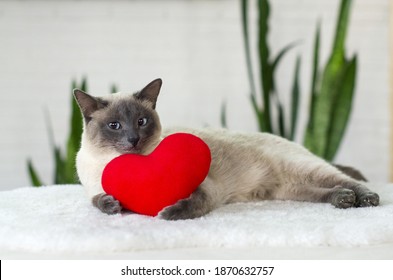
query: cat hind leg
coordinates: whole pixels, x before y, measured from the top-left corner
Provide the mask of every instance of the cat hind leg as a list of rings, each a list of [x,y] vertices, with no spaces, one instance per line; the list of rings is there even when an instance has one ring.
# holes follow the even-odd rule
[[[287,191],[277,197],[278,199],[291,200],[315,202],[329,203],[338,208],[344,209],[354,207],[364,207],[377,206],[379,203],[379,196],[365,187],[356,183],[337,184],[330,187],[304,186],[291,187],[292,191]]]
[[[326,189],[326,194],[321,197],[321,202],[327,202],[333,205],[338,208],[363,207],[370,207],[379,205],[379,195],[376,193],[369,190],[368,188],[357,183],[349,182],[337,185],[332,188]]]
[[[379,206],[379,197],[377,193],[373,192],[365,186],[363,182],[354,179],[344,174],[335,168],[333,169],[327,165],[321,165],[305,176],[307,179],[305,182],[305,193],[310,192],[314,194],[313,200],[307,200],[310,201],[317,201],[330,203],[338,208],[361,207]]]
[[[351,190],[356,194],[356,198],[355,207],[363,207],[378,206],[379,204],[379,196],[377,193],[373,192],[366,187],[362,185],[354,183],[349,183],[345,184],[344,183],[344,187]]]

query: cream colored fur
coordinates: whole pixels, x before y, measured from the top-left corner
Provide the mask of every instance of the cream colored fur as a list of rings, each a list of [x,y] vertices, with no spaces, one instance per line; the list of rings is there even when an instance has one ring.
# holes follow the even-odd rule
[[[76,164],[79,178],[86,191],[89,198],[93,198],[94,196],[99,194],[104,193],[101,182],[102,173],[105,167],[111,160],[120,155],[120,154],[115,151],[104,150],[96,146],[88,140],[84,132],[82,136],[82,141],[81,148],[77,155]]]
[[[328,202],[339,208],[377,206],[379,202],[379,196],[366,188],[363,183],[346,175],[322,159],[314,155],[300,145],[277,136],[265,133],[248,133],[234,132],[223,129],[193,129],[185,128],[168,130],[161,135],[161,126],[155,108],[157,98],[162,82],[159,78],[149,84],[141,91],[133,95],[124,95],[118,94],[96,99],[77,90],[75,94],[85,118],[85,124],[81,148],[77,156],[77,168],[79,177],[93,203],[104,212],[110,214],[120,213],[121,206],[115,198],[105,194],[101,184],[101,177],[104,168],[108,162],[120,155],[117,142],[110,141],[106,138],[117,137],[117,133],[107,135],[107,128],[101,128],[112,121],[117,112],[122,112],[123,125],[132,124],[141,117],[138,112],[149,115],[151,125],[148,135],[143,128],[130,128],[123,130],[134,137],[133,129],[145,134],[138,148],[137,153],[150,154],[165,136],[177,132],[186,132],[199,136],[208,144],[212,155],[211,167],[206,178],[194,193],[190,197],[160,211],[160,217],[169,220],[188,219],[202,216],[220,206],[227,203],[274,199],[319,202]],[[106,133],[105,138],[101,138],[100,133]]]
[[[326,188],[331,187],[344,181],[354,181],[323,160],[317,157],[300,145],[274,135],[266,133],[246,133],[234,132],[223,129],[174,129],[167,132],[169,134],[178,131],[185,131],[199,136],[209,145],[212,155],[212,163],[204,189],[217,204],[266,199],[301,200],[313,200],[316,189],[320,189],[320,192],[330,191],[318,183],[327,183]]]
[[[182,128],[180,129],[172,129],[165,132],[164,136],[177,132],[188,132],[199,136],[209,145],[212,155],[212,161],[210,171],[207,179],[209,187],[205,189],[214,199],[219,204],[260,199],[280,199],[303,200],[299,193],[305,193],[308,188],[318,188],[322,186],[312,185],[327,176],[334,175],[343,180],[353,180],[311,153],[301,146],[280,137],[265,133],[246,133],[234,132],[222,129],[196,129]],[[82,147],[77,156],[77,166],[78,174],[82,184],[86,187],[87,193],[90,198],[104,192],[101,185],[101,175],[106,164],[120,154],[108,148],[104,149],[93,145],[84,132],[82,139]]]

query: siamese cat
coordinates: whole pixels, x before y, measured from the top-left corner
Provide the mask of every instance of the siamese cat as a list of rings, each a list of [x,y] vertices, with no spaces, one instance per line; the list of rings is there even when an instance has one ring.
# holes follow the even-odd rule
[[[300,145],[269,133],[241,133],[220,129],[182,129],[169,131],[162,134],[160,121],[155,107],[162,83],[161,79],[155,79],[140,91],[133,94],[114,94],[103,97],[94,97],[77,89],[73,91],[84,118],[84,129],[80,150],[77,155],[76,163],[78,176],[93,204],[103,212],[109,214],[119,213],[122,208],[119,202],[113,197],[105,193],[101,185],[101,175],[106,164],[114,158],[122,154],[131,153],[147,155],[153,151],[165,135],[177,132],[188,132],[200,137],[208,144],[212,155],[211,167],[206,178],[191,196],[163,209],[158,216],[167,220],[190,219],[200,217],[225,204],[261,200],[290,200],[329,203],[339,208],[378,206],[379,196],[367,188],[362,181],[363,177],[354,170],[333,166],[310,152]]]

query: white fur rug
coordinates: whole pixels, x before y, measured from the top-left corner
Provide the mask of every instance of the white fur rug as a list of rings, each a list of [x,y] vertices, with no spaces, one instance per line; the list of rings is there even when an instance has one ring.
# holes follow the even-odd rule
[[[248,247],[255,248],[267,246],[279,247],[286,246],[292,247],[339,246],[349,247],[365,245],[379,245],[393,243],[393,185],[384,185],[373,189],[379,193],[381,198],[381,206],[372,208],[337,209],[330,205],[285,201],[268,201],[228,205],[214,211],[208,215],[199,219],[182,221],[169,221],[133,214],[126,214],[110,216],[101,213],[91,205],[85,196],[83,188],[77,185],[64,185],[37,188],[29,187],[0,192],[0,250],[25,252],[88,253],[111,252],[128,252],[142,250],[156,250],[190,248],[237,248]]]

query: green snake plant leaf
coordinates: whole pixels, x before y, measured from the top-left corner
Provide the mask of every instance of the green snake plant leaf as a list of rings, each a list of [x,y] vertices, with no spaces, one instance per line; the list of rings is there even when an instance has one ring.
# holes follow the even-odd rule
[[[68,139],[67,144],[67,152],[66,160],[63,162],[64,166],[64,175],[65,183],[79,183],[76,175],[76,169],[75,165],[76,159],[76,155],[80,147],[82,131],[83,129],[83,121],[78,104],[71,94],[71,109],[70,130]],[[86,78],[83,78],[80,87],[81,91],[87,91],[87,83]],[[73,87],[74,85],[77,83],[73,83]]]
[[[271,71],[270,75],[272,76],[268,77],[271,79],[271,86],[273,91],[276,89],[274,80],[275,72],[281,60],[287,52],[299,44],[298,42],[293,42],[284,47],[277,55],[271,64]]]
[[[265,123],[261,126],[265,127],[265,132],[272,132],[271,114],[270,109],[270,95],[272,88],[272,72],[271,66],[269,62],[270,51],[267,42],[267,37],[269,30],[268,19],[269,21],[270,9],[269,2],[266,0],[258,0],[259,15],[258,22],[258,46],[259,56],[260,76],[261,84],[264,110],[262,121]]]
[[[66,169],[66,162],[61,153],[61,151],[59,147],[55,147],[53,152],[54,154],[55,165],[54,176],[54,183],[57,184],[64,184],[69,183],[67,180],[67,173],[65,167]]]
[[[273,122],[271,121],[272,125],[272,129],[274,133],[280,135],[280,136],[288,138],[287,132],[286,130],[285,123],[284,108],[281,102],[277,92],[276,89],[274,77],[275,76],[275,72],[281,60],[288,51],[297,45],[297,43],[295,42],[288,45],[281,50],[270,65],[269,77],[268,75],[267,79],[271,80],[270,81],[269,83],[271,88],[270,91],[276,101],[276,105],[278,113],[278,131],[276,132],[273,126]]]
[[[256,115],[259,127],[259,131],[267,131],[266,122],[263,120],[266,118],[265,113],[262,109],[259,108],[256,100],[256,96],[255,96],[252,94],[250,94],[250,98],[251,102],[254,112]]]
[[[114,84],[113,83],[110,89],[110,92],[113,93],[117,93],[118,91],[118,89],[116,85]]]
[[[294,140],[295,136],[297,122],[299,105],[299,97],[300,91],[299,76],[301,60],[299,55],[296,60],[292,90],[291,95],[291,116],[290,133],[288,139],[293,140]]]
[[[271,64],[272,69],[275,70],[281,60],[287,52],[299,44],[299,42],[292,42],[283,48],[277,55]]]
[[[227,123],[227,117],[226,119],[227,112],[226,114],[227,110],[227,103],[224,101],[221,106],[221,111],[220,118],[221,126],[224,128],[228,128]]]
[[[346,34],[346,30],[348,25],[349,15],[351,0],[343,0],[341,3],[340,10],[332,52],[322,75],[321,80],[320,89],[314,104],[312,138],[313,144],[308,148],[317,155],[323,157],[325,156],[328,143],[328,137],[330,125],[332,121],[332,113],[334,105],[334,101],[339,93],[340,88],[342,88],[341,83],[345,74],[346,63],[345,62],[345,53],[344,46]]]
[[[265,111],[270,112],[270,103],[269,90],[265,90],[266,86],[262,86],[262,94],[263,106],[258,104],[257,95],[252,64],[248,22],[248,0],[241,0],[241,8],[242,28],[246,58],[247,71],[250,88],[250,98],[253,110],[257,118],[258,125],[260,131],[266,131],[271,132],[271,128],[270,113],[266,115]],[[269,11],[267,0],[258,2],[260,14],[259,34],[264,34],[263,38],[259,37],[260,39],[258,43],[262,50],[259,54],[260,58],[264,53],[264,57],[260,61],[261,73],[262,71],[268,75],[269,71],[268,70],[269,66],[268,61],[268,49],[266,41],[267,29],[267,22]],[[264,14],[261,13],[261,8],[263,8]]]
[[[311,97],[312,97],[311,101],[313,101],[317,93],[317,82],[318,78],[319,58],[320,38],[320,23],[318,23],[315,36],[314,48],[313,57],[312,79],[311,90]]]
[[[335,36],[333,44],[333,50],[332,54],[339,57],[343,57],[345,54],[345,43],[348,26],[350,12],[352,1],[353,0],[342,0],[340,5],[340,9],[339,13],[338,20],[336,27]]]
[[[44,185],[32,163],[31,159],[28,159],[27,161],[28,171],[31,182],[34,187],[39,187],[43,185]]]
[[[80,113],[79,108],[75,100],[72,98],[72,104],[69,136],[67,140],[66,151],[65,156],[55,142],[54,132],[50,120],[50,116],[48,110],[44,111],[47,130],[49,138],[49,143],[53,154],[54,164],[55,165],[53,177],[53,184],[67,184],[78,183],[75,165],[76,154],[80,147],[81,137],[83,126],[82,117]],[[43,185],[30,159],[28,159],[27,162],[29,175],[32,183],[34,186]],[[82,90],[86,91],[87,83],[86,78],[84,78],[80,86]],[[72,88],[76,88],[77,84],[74,80],[72,83]]]
[[[319,77],[318,69],[319,67],[319,60],[320,38],[320,23],[318,23],[315,38],[314,45],[312,71],[312,75],[311,94],[308,121],[304,139],[304,145],[311,150],[313,150],[316,148],[312,145],[314,144],[313,138],[314,128],[315,104],[317,97],[318,92],[317,85]]]
[[[282,137],[286,137],[285,119],[284,111],[283,106],[279,99],[277,99],[278,118],[278,127],[279,135]]]
[[[64,183],[64,172],[65,174],[64,163],[65,159],[62,157],[60,149],[55,143],[55,140],[53,128],[50,120],[50,116],[48,110],[45,110],[45,116],[47,131],[49,139],[50,146],[53,154],[53,158],[55,165],[55,167],[53,175],[53,180],[54,184],[60,184]]]
[[[357,58],[355,55],[350,61],[346,63],[346,68],[345,73],[343,77],[342,83],[342,87],[334,103],[332,114],[332,119],[328,135],[329,136],[326,151],[324,158],[329,161],[332,161],[337,152],[345,131],[347,126],[351,110],[354,91],[356,81],[357,63]]]
[[[269,29],[269,24],[270,6],[268,0],[258,0],[258,53],[260,73],[261,93],[261,98],[262,104],[259,105],[255,83],[251,57],[250,42],[248,25],[249,21],[248,16],[248,0],[241,0],[242,29],[245,49],[248,78],[251,92],[250,97],[253,109],[257,117],[259,128],[258,130],[278,134],[282,136],[286,136],[285,130],[284,113],[284,109],[275,90],[275,84],[274,79],[275,71],[279,63],[286,53],[298,43],[292,43],[283,48],[271,62],[270,59],[270,51],[267,40]],[[277,108],[278,116],[277,122],[273,122],[271,112],[271,108],[274,104]]]
[[[326,149],[330,123],[332,120],[332,109],[334,105],[333,101],[336,97],[340,88],[339,81],[342,81],[344,61],[342,57],[342,61],[338,60],[334,61],[329,61],[322,76],[321,87],[320,92],[317,97],[314,104],[313,133],[312,132],[313,138],[312,152],[321,157],[324,157]]]

